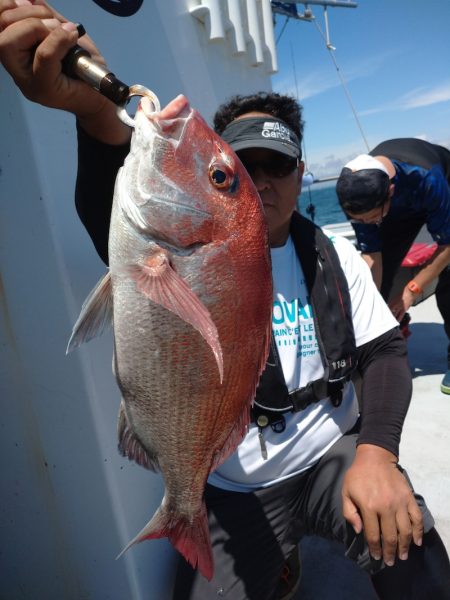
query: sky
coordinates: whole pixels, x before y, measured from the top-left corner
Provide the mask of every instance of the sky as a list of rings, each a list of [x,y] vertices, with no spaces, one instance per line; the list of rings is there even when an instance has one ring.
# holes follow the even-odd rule
[[[297,96],[302,105],[305,124],[304,135],[304,151],[307,167],[317,178],[338,175],[344,163],[360,153],[367,152],[366,140],[370,149],[382,141],[399,137],[415,137],[450,147],[450,0],[355,0],[357,8],[328,7],[329,40],[336,49],[331,52],[326,48],[324,11],[321,6],[309,5],[315,18],[312,22],[290,19],[284,29],[285,16],[276,15],[275,37],[277,41],[278,71],[272,78],[273,90]],[[340,72],[350,96],[351,103],[339,78]],[[304,11],[304,4],[296,3],[300,15]],[[338,74],[333,59],[333,55],[339,69]],[[351,104],[359,117],[353,115]]]

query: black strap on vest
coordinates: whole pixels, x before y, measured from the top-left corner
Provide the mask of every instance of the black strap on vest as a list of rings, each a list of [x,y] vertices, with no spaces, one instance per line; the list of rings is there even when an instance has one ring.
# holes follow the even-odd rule
[[[285,382],[275,341],[272,336],[269,356],[257,389],[253,409],[253,415],[255,422],[262,413],[269,414],[269,419],[276,420],[275,412],[279,415],[285,412],[302,410],[313,403],[330,396],[333,405],[338,406],[342,400],[342,390],[356,365],[356,346],[354,336],[350,298],[347,281],[340,265],[339,259],[332,243],[320,228],[295,211],[292,218],[290,233],[305,276],[306,284],[309,291],[317,339],[325,373],[322,379],[309,382],[305,387],[289,392]]]

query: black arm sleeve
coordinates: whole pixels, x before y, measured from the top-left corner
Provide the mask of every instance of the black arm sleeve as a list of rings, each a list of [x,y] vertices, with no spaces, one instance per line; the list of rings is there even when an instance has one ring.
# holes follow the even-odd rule
[[[129,144],[115,146],[102,143],[89,136],[77,123],[78,145],[78,168],[75,195],[75,202],[77,213],[90,236],[101,259],[108,265],[108,241],[110,220],[115,181],[117,173],[129,151]]]
[[[358,368],[362,376],[361,411],[361,426],[358,444],[366,443],[383,447],[398,457],[401,433],[411,398],[412,390],[412,382],[409,364],[408,365],[406,343],[397,326],[391,330],[358,348]]]

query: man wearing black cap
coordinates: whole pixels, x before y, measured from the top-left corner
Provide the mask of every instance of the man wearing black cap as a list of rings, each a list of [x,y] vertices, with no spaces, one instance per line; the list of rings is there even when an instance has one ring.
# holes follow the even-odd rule
[[[446,148],[413,138],[386,140],[367,154],[360,155],[345,165],[337,182],[336,191],[342,208],[351,220],[356,234],[358,247],[372,271],[375,282],[389,305],[395,317],[400,321],[418,296],[435,278],[439,278],[435,293],[437,305],[443,318],[445,331],[450,341],[450,153]],[[400,293],[390,299],[394,278],[403,260],[423,225],[427,228],[437,245],[436,251]],[[448,369],[441,383],[441,391],[450,395],[450,342],[447,352]]]
[[[205,492],[215,568],[213,579],[209,582],[181,558],[172,597],[177,600],[286,600],[293,597],[298,580],[285,577],[287,565],[299,571],[297,545],[303,534],[315,534],[342,542],[346,554],[368,572],[381,599],[399,600],[412,598],[450,600],[450,562],[423,498],[414,493],[403,469],[398,464],[400,434],[411,396],[411,378],[407,362],[405,342],[392,315],[376,289],[369,271],[349,241],[326,234],[298,214],[296,206],[304,170],[300,152],[302,133],[301,106],[292,98],[268,92],[232,98],[217,111],[214,121],[216,131],[235,149],[251,176],[262,201],[268,225],[274,287],[271,352],[255,398],[252,423],[237,450],[211,474]],[[0,35],[1,59],[18,83],[27,90],[28,97],[75,112],[79,117],[79,166],[76,195],[78,212],[102,258],[107,261],[107,239],[115,175],[129,149],[128,132],[119,124],[112,106],[81,82],[65,81],[65,85],[50,85],[45,73],[33,69],[34,53],[40,51],[38,40],[44,38],[46,66],[60,84],[62,78],[60,58],[74,41],[64,30],[46,34],[35,15],[36,8],[32,4],[8,11],[10,22],[21,21],[20,27],[7,27]],[[357,367],[362,377],[362,405],[361,412],[350,376]]]

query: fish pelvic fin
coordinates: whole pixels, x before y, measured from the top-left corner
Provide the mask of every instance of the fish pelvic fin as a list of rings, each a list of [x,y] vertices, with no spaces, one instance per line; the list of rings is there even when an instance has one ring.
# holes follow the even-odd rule
[[[217,329],[208,310],[198,297],[172,267],[166,252],[159,251],[147,258],[144,264],[133,268],[132,273],[138,290],[151,300],[167,309],[192,326],[199,332],[212,349],[218,367],[221,384],[223,380],[223,356]]]
[[[203,576],[208,580],[212,579],[214,569],[208,522],[205,504],[203,500],[201,509],[191,521],[184,516],[168,510],[165,506],[164,500],[152,518],[136,537],[132,539],[116,558],[120,558],[133,544],[149,539],[167,537],[172,544],[194,568],[198,568]]]
[[[118,423],[118,427],[117,425],[119,442],[118,447],[119,453],[130,460],[134,460],[139,465],[153,471],[159,471],[160,469],[157,457],[150,452],[142,443],[130,427],[126,416],[124,402],[122,399],[119,410]]]
[[[108,327],[112,325],[113,317],[112,287],[109,271],[98,283],[88,296],[82,306],[80,314],[73,328],[72,333],[67,346],[66,354],[82,344],[89,341],[102,333]]]

